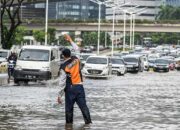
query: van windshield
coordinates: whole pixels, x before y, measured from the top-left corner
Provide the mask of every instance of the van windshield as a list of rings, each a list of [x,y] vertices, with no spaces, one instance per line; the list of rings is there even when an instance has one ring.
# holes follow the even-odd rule
[[[22,50],[21,51],[19,56],[19,60],[30,61],[49,61],[49,50],[45,50],[31,49],[24,49]]]
[[[138,59],[134,58],[124,58],[124,61],[127,62],[137,63],[138,61]]]
[[[105,58],[99,58],[95,57],[97,58],[92,57],[90,58],[88,58],[86,62],[86,63],[95,64],[107,64],[107,59]]]
[[[6,52],[0,52],[0,57],[6,58],[8,55],[8,53]]]

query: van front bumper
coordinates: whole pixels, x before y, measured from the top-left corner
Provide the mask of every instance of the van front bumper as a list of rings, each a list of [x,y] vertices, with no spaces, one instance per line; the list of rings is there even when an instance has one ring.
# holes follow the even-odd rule
[[[49,80],[51,77],[51,73],[48,71],[38,71],[34,72],[36,71],[32,71],[18,70],[14,70],[14,79],[19,80],[26,80],[30,81],[43,80]]]

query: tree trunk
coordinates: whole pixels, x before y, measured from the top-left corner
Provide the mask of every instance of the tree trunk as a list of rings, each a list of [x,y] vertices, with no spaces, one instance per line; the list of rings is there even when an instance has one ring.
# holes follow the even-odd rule
[[[19,2],[16,5],[16,7],[13,7],[13,11],[11,10],[11,6],[12,7],[15,0],[1,0],[1,6],[2,4],[1,9],[1,41],[2,47],[3,49],[7,49],[11,47],[14,33],[15,33],[15,31],[20,24],[21,24],[21,20],[19,14],[20,16],[19,12],[21,5],[21,3],[25,0],[16,0]],[[10,21],[10,25],[6,25],[3,23],[7,21],[4,21],[4,17],[7,12],[8,20]]]

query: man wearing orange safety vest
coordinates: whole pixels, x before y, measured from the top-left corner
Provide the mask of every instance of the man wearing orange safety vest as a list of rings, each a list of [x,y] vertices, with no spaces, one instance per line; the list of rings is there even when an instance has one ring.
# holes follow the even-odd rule
[[[65,87],[64,89],[65,93],[65,109],[66,125],[72,125],[73,123],[73,111],[74,103],[76,102],[80,109],[82,113],[85,123],[86,124],[90,124],[91,122],[92,124],[89,110],[86,104],[85,93],[84,88],[82,82],[83,84],[82,76],[80,68],[80,61],[77,57],[73,56],[71,56],[71,52],[69,49],[65,49],[62,51],[62,55],[64,58],[64,63],[62,63],[60,68],[61,70],[60,80],[59,85],[62,87],[66,86]],[[69,41],[75,50],[78,50],[78,46],[74,43],[69,35],[65,35],[66,40]],[[62,90],[59,94],[58,99],[58,103],[61,103],[61,96]]]

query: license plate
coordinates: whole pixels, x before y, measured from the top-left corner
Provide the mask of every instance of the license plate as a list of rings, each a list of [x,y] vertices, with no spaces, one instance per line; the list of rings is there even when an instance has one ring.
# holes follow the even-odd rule
[[[93,74],[98,74],[98,71],[92,71]]]
[[[117,71],[112,71],[112,74],[117,74]]]
[[[31,78],[36,78],[36,76],[28,75],[26,75],[26,78],[33,79]]]
[[[159,68],[165,68],[163,66],[159,66]]]
[[[133,67],[133,65],[127,65],[127,67]]]

